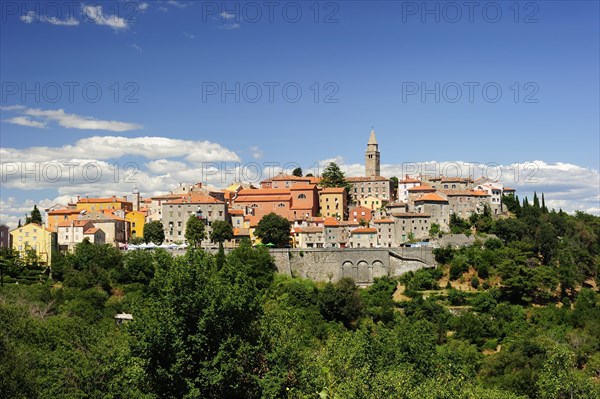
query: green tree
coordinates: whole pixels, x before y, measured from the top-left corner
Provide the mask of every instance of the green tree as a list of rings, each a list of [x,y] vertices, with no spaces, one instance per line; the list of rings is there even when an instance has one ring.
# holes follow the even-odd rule
[[[335,162],[330,162],[325,168],[322,174],[321,179],[320,185],[323,187],[331,187],[346,188],[347,193],[350,193],[351,185],[346,179],[344,173]]]
[[[184,256],[176,258],[171,268],[164,273],[157,274],[152,283],[151,296],[135,312],[135,320],[130,324],[132,337],[132,353],[137,358],[145,376],[144,390],[155,397],[192,398],[260,398],[260,390],[257,377],[262,357],[259,351],[259,320],[262,313],[257,289],[252,279],[241,270],[226,264],[222,270],[216,269],[211,255],[202,251],[191,251]]]
[[[10,248],[6,248],[2,247],[0,250],[0,286],[4,286],[4,277],[8,276],[12,278],[16,278],[23,271],[24,267],[18,252]]]
[[[255,231],[255,235],[261,239],[264,244],[268,244],[270,243],[281,247],[288,244],[290,235],[290,222],[285,218],[274,213],[269,213],[260,220]]]
[[[188,220],[186,224],[186,228],[185,237],[188,243],[195,248],[199,246],[206,237],[206,226],[203,220],[200,219],[194,215],[191,215]]]
[[[37,207],[37,205],[34,205],[34,207],[29,216],[26,217],[26,224],[33,223],[40,225],[43,225],[43,221],[42,218],[41,213]]]
[[[210,238],[212,242],[218,243],[221,248],[224,242],[233,238],[233,228],[229,222],[225,221],[217,220],[212,223],[212,230],[210,234]]]
[[[164,228],[162,222],[158,221],[152,221],[144,225],[144,242],[147,243],[152,242],[157,245],[161,245],[165,238]]]
[[[328,320],[340,321],[349,329],[362,313],[363,307],[362,297],[359,295],[358,288],[350,278],[344,278],[335,284],[327,283],[323,289],[319,293],[318,300],[318,304],[322,315]]]
[[[292,175],[298,177],[302,177],[303,173],[303,172],[301,167],[297,167],[292,171]]]

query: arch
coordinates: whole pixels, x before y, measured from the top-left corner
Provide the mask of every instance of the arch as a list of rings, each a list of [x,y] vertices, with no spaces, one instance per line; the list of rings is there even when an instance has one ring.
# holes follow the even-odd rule
[[[341,272],[342,278],[347,277],[349,277],[353,278],[353,271],[354,265],[351,261],[347,260],[343,262],[341,268],[342,268]]]
[[[297,198],[300,199],[305,199],[308,197],[304,194],[299,194]]]

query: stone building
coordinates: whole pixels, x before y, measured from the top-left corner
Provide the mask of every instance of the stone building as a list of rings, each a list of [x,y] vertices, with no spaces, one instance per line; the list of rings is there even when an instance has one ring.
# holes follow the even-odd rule
[[[441,230],[445,232],[449,231],[450,208],[448,199],[443,194],[433,193],[426,193],[414,201],[414,208],[415,212],[429,214],[430,216],[430,223],[439,225]]]
[[[430,215],[425,213],[405,212],[407,213],[395,213],[391,215],[396,229],[395,235],[397,244],[399,244],[413,240],[422,240],[429,237],[430,224]]]
[[[199,195],[190,195],[162,203],[162,221],[165,232],[165,242],[169,243],[185,241],[185,234],[187,222],[191,216],[197,217],[206,223],[206,233],[207,237],[200,245],[208,245],[210,241],[209,237],[212,230],[211,227],[213,221],[220,220],[224,221],[228,219],[228,208],[226,203],[211,196]]]

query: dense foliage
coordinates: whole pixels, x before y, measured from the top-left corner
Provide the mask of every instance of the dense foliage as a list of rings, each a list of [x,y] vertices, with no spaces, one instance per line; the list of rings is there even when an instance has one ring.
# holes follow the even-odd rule
[[[268,250],[244,244],[229,253],[213,254],[191,247],[185,255],[175,257],[162,249],[122,252],[109,246],[81,243],[72,254],[57,255],[53,260],[52,280],[15,284],[11,282],[0,289],[0,397],[13,398],[126,398],[264,398],[543,399],[600,398],[600,295],[597,291],[600,219],[589,215],[548,212],[544,206],[520,206],[517,217],[481,223],[493,235],[477,236],[476,244],[462,249],[441,248],[435,252],[440,267],[408,273],[397,280],[384,276],[367,289],[360,289],[349,279],[326,284],[278,275]],[[17,278],[24,268],[6,251],[5,272]],[[113,316],[121,312],[133,313],[134,321],[116,326]],[[469,229],[481,219],[466,221]]]

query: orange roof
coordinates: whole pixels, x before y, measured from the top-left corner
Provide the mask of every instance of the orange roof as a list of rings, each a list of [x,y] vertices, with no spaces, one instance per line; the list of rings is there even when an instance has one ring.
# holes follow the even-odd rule
[[[322,194],[342,194],[345,192],[345,188],[341,187],[330,187],[326,188],[323,188],[321,191]]]
[[[233,235],[236,236],[249,236],[249,229],[247,228],[234,228],[233,231]]]
[[[504,186],[503,191],[507,191],[512,192],[516,191],[516,190],[512,188],[505,187]]]
[[[349,182],[359,182],[378,181],[389,181],[389,179],[381,176],[375,176],[369,177],[361,176],[359,177],[348,177],[345,179]]]
[[[85,230],[83,234],[86,235],[90,234],[94,234],[101,229],[94,227],[91,228],[87,228],[89,229]]]
[[[312,190],[316,188],[316,185],[312,184],[295,184],[290,187],[290,190]]]
[[[235,201],[236,202],[285,202],[291,200],[291,194],[285,195],[270,195],[258,196],[250,195],[238,196]]]
[[[411,183],[420,183],[420,180],[415,178],[412,178],[408,176],[406,176],[403,180],[399,180],[398,182],[400,185],[400,183],[404,184]]]
[[[488,192],[477,190],[439,190],[441,191],[448,196],[489,196]]]
[[[75,227],[83,227],[89,223],[91,222],[88,220],[66,220],[57,224],[57,227],[69,227],[72,225]]]
[[[425,213],[405,212],[403,213],[393,213],[392,216],[400,218],[407,217],[407,218],[422,217],[430,217],[430,215]]]
[[[365,228],[358,228],[351,231],[351,234],[362,234],[377,233],[377,229],[364,227]]]
[[[427,193],[418,198],[415,202],[418,201],[441,202],[448,202],[447,199],[446,199],[435,193]]]
[[[393,223],[395,222],[391,219],[377,219],[373,221],[375,222],[373,223],[380,224]]]
[[[428,191],[436,191],[434,188],[428,185],[422,185],[418,186],[412,187],[408,189],[409,192]]]
[[[321,182],[321,177],[312,176],[308,176],[310,177],[306,177],[310,179],[310,183],[315,184],[317,184]]]
[[[127,200],[123,198],[119,198],[115,196],[111,197],[103,198],[82,198],[78,199],[78,203],[118,203],[116,202],[123,203],[127,203],[131,204],[132,202]]]
[[[48,210],[47,215],[51,215],[58,214],[56,215],[63,214],[77,214],[81,212],[81,210],[71,209],[57,209],[59,210],[55,210],[49,211]]]
[[[287,188],[278,189],[268,188],[262,188],[260,189],[243,189],[238,192],[238,196],[249,195],[257,196],[262,195],[266,195],[289,194],[291,189]]]
[[[192,195],[190,196],[182,196],[179,198],[169,201],[165,202],[165,204],[197,204],[214,203],[223,204],[223,202],[218,200],[211,196],[199,195]]]
[[[324,226],[328,227],[332,227],[339,226],[340,224],[338,220],[336,218],[332,217],[326,217],[324,222]]]
[[[244,210],[240,209],[229,209],[228,212],[229,214],[234,215],[242,215],[244,214]]]

